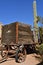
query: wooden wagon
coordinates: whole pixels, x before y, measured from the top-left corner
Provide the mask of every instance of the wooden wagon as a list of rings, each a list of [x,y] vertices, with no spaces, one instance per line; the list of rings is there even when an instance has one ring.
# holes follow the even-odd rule
[[[26,56],[26,50],[27,46],[31,46],[29,47],[34,48],[34,44],[33,33],[31,30],[31,26],[29,25],[17,22],[13,23],[2,26],[2,41],[1,39],[2,44],[2,48],[1,55],[2,57],[7,59],[9,53],[9,51],[12,55],[9,56],[15,56],[16,60],[16,61],[21,62],[23,62],[25,60]],[[12,53],[13,53],[14,54],[12,54]]]

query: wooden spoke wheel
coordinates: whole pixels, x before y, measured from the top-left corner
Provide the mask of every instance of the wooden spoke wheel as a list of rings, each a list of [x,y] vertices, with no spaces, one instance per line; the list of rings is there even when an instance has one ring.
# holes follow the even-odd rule
[[[8,49],[7,51],[6,47],[2,47],[1,54],[2,58],[6,59],[7,61],[8,55]]]
[[[11,45],[11,49],[15,51],[18,49],[17,45]]]
[[[25,61],[26,57],[26,49],[23,49],[23,50],[19,52],[17,56],[19,57],[15,58],[18,60],[16,61],[20,63]]]

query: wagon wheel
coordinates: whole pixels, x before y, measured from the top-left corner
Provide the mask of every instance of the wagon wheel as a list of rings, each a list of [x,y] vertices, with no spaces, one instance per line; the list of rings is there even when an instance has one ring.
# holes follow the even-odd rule
[[[25,61],[26,57],[26,49],[23,49],[22,52],[20,51],[17,56],[18,56],[16,60],[18,60],[16,61],[20,63]]]
[[[2,58],[7,60],[8,56],[8,49],[7,51],[6,47],[2,47],[1,54]]]
[[[11,49],[15,51],[18,49],[17,45],[11,45]]]

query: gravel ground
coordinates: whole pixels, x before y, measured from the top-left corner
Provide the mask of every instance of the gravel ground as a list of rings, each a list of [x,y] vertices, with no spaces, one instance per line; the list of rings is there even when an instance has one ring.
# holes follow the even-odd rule
[[[23,63],[19,63],[15,62],[15,58],[8,58],[8,60],[4,62],[0,63],[0,65],[36,65],[40,63],[40,58],[39,60],[40,56],[39,55],[33,54],[28,54],[25,61]]]

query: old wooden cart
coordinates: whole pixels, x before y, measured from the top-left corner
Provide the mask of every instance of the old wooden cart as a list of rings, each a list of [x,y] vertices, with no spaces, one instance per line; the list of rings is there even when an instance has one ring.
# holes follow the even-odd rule
[[[27,46],[31,46],[29,47],[34,48],[34,43],[33,36],[33,32],[31,31],[31,27],[32,26],[28,25],[22,23],[17,22],[13,23],[6,25],[2,26],[2,41],[1,39],[2,43],[2,47],[1,54],[2,58],[8,59],[6,58],[8,58],[8,54],[10,54],[10,58],[11,56],[15,56],[16,61],[21,62],[23,62],[25,60],[26,56],[26,50]]]

